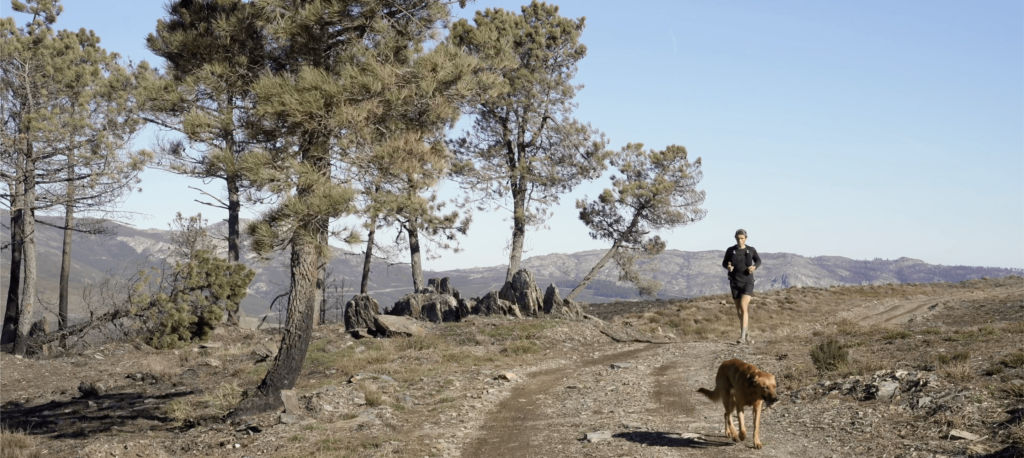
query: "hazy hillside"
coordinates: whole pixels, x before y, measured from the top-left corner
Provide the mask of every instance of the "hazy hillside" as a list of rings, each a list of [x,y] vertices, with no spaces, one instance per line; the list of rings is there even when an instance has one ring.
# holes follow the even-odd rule
[[[1020,274],[1019,270],[983,267],[933,265],[914,259],[860,261],[836,256],[808,257],[787,253],[761,253],[764,263],[757,273],[757,291],[794,286],[816,286],[949,281],[953,282],[984,277],[998,277]],[[114,224],[115,235],[94,237],[75,233],[73,246],[72,297],[72,314],[83,314],[80,290],[85,284],[98,282],[106,275],[121,275],[147,263],[154,264],[165,257],[169,250],[169,230],[142,230]],[[724,271],[720,266],[722,251],[688,252],[669,250],[643,267],[664,284],[660,297],[688,297],[727,292],[727,284]],[[524,265],[534,273],[542,289],[555,282],[564,296],[603,254],[603,249],[569,254],[556,254],[537,256],[524,260]],[[269,261],[260,261],[243,245],[243,258],[258,273],[242,306],[247,314],[259,316],[268,313],[270,301],[286,290],[288,282],[287,257],[279,253]],[[56,304],[62,232],[40,224],[38,234],[40,297],[46,303]],[[500,288],[504,280],[506,266],[494,266],[425,273],[426,278],[449,276],[453,286],[471,298]],[[409,265],[389,265],[375,261],[371,278],[371,294],[386,308],[412,289]],[[337,289],[347,300],[357,288],[362,259],[360,254],[333,247],[330,266]],[[635,291],[626,284],[617,284],[618,269],[611,264],[579,298],[584,301],[599,302],[637,298]],[[5,292],[9,273],[10,251],[3,251],[0,262],[0,284]],[[223,234],[226,228],[223,222],[210,227],[212,234]],[[5,229],[0,240],[9,241],[9,232]],[[10,219],[4,215],[0,220],[6,227]]]

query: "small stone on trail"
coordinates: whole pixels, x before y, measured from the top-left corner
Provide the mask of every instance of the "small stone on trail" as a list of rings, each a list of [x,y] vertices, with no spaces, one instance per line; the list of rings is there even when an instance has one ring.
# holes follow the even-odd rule
[[[614,363],[609,366],[613,369],[627,369],[632,367],[634,365],[627,363]]]
[[[298,416],[282,412],[280,415],[280,419],[281,423],[288,425],[294,424],[299,422]]]
[[[954,429],[950,431],[949,435],[949,439],[954,440],[961,440],[976,441],[982,439],[983,437],[966,431]]]
[[[294,390],[281,390],[281,398],[284,404],[285,408],[285,412],[292,415],[298,415],[301,411]]]
[[[604,440],[611,440],[611,433],[608,431],[595,431],[597,432],[587,433],[585,436],[584,441],[592,443]]]

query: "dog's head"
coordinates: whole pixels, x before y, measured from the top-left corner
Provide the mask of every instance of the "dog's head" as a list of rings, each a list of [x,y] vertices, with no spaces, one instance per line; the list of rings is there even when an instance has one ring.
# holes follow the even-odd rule
[[[755,378],[755,384],[758,394],[768,407],[770,407],[780,399],[776,391],[776,381],[773,374],[761,371]]]

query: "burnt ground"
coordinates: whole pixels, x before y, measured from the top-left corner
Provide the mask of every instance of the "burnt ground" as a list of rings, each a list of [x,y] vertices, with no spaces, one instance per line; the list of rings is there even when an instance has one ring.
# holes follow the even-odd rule
[[[110,344],[81,354],[22,359],[0,354],[0,417],[4,430],[2,456],[215,456],[219,457],[524,456],[876,456],[899,457],[956,456],[1022,456],[1024,433],[1024,278],[1011,277],[958,283],[786,289],[758,295],[751,307],[752,345],[735,345],[737,330],[734,308],[724,295],[677,301],[634,302],[591,306],[587,312],[603,319],[576,322],[536,319],[473,318],[463,323],[427,325],[431,334],[424,338],[352,340],[337,324],[318,327],[297,391],[302,411],[282,417],[277,411],[235,423],[221,420],[246,388],[254,387],[267,369],[266,353],[281,337],[269,331],[219,330],[206,345],[161,352],[137,343]],[[783,400],[763,415],[760,452],[752,449],[752,429],[745,442],[734,443],[723,434],[722,407],[694,392],[699,387],[712,388],[718,363],[736,356],[776,375]],[[848,356],[826,371],[819,371],[811,357],[812,349],[833,340]]]

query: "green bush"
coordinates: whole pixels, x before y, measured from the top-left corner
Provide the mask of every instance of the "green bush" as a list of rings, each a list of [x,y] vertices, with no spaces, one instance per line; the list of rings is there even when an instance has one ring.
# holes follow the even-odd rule
[[[165,279],[162,291],[153,296],[149,303],[147,316],[152,324],[149,345],[161,349],[178,347],[194,340],[205,340],[223,318],[225,312],[237,310],[255,273],[245,265],[216,257],[206,250],[196,252],[188,262],[177,263],[169,279]]]
[[[824,373],[839,370],[845,367],[849,364],[849,353],[836,339],[830,339],[813,347],[810,353],[813,363],[820,373]]]

